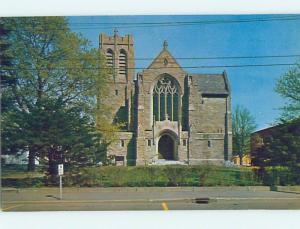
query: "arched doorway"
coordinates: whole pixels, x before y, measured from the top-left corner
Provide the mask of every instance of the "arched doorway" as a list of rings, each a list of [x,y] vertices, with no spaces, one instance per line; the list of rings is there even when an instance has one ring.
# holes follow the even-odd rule
[[[165,134],[161,136],[158,142],[158,159],[173,160],[175,160],[175,141],[170,135],[166,134]]]

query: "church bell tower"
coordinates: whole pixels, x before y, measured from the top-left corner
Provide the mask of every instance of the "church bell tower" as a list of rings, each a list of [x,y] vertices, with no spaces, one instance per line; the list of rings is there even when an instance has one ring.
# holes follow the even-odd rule
[[[109,93],[107,97],[107,101],[112,108],[114,116],[112,117],[112,121],[116,123],[122,122],[123,123],[127,123],[123,130],[132,130],[132,109],[134,89],[134,76],[135,72],[134,67],[134,54],[133,39],[132,35],[119,36],[117,31],[115,28],[113,36],[109,36],[105,34],[101,33],[99,37],[99,45],[100,51],[106,59],[106,67],[109,68],[110,79],[109,80]]]

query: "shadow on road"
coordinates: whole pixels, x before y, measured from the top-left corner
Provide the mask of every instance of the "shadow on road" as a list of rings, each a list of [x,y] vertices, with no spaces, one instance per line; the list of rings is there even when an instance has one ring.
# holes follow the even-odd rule
[[[45,195],[45,197],[52,198],[57,199],[55,200],[60,200],[60,198],[53,195]]]

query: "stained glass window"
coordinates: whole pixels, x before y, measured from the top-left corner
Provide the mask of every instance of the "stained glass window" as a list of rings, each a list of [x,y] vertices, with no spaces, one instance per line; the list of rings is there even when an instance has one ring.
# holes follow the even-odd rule
[[[156,121],[170,120],[171,121],[178,121],[178,110],[179,106],[178,105],[179,101],[178,97],[179,95],[177,86],[173,79],[167,75],[164,76],[164,77],[157,81],[156,85],[154,86],[153,93],[153,113]]]

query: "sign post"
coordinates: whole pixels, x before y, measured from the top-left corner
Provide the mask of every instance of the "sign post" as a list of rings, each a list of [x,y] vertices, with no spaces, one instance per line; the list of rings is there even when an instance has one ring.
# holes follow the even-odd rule
[[[62,200],[62,176],[64,172],[63,164],[58,164],[58,169],[59,181],[60,195],[60,200]]]

